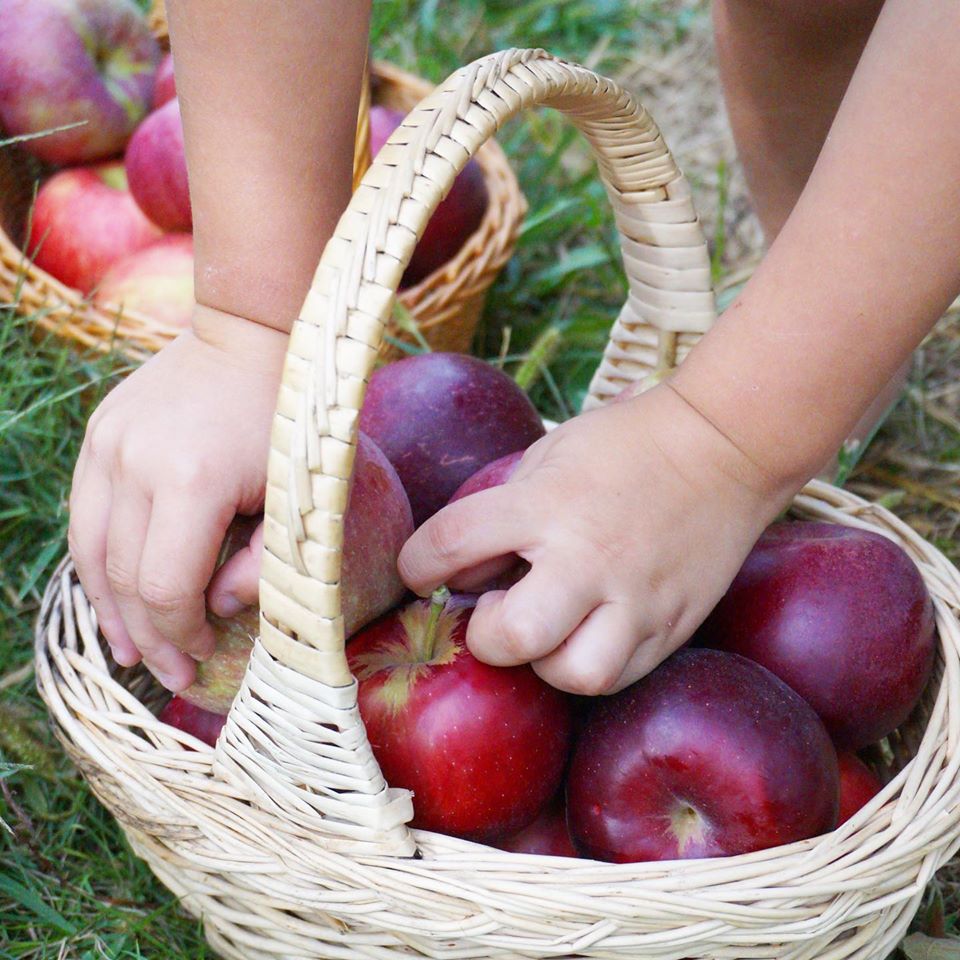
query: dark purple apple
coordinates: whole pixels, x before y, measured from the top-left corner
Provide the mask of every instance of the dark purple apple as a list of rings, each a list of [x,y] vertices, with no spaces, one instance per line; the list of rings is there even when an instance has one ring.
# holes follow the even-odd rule
[[[453,258],[469,236],[479,228],[488,205],[488,196],[482,170],[476,160],[471,158],[455,179],[450,191],[440,204],[428,223],[424,233],[417,245],[401,282],[401,288],[415,285]],[[370,110],[370,129],[371,153],[374,158],[385,142],[404,118],[404,113],[375,104]]]
[[[458,488],[481,467],[510,453],[524,450],[545,433],[542,421],[527,396],[507,375],[484,361],[463,354],[429,353],[407,358],[382,367],[372,375],[360,417],[360,428],[375,441],[393,464],[409,496],[415,523],[418,525],[446,504]]]
[[[192,227],[192,216],[179,100],[175,97],[151,113],[139,126],[130,141],[125,156],[125,163],[130,190],[142,210],[155,223],[167,231],[189,231]]]
[[[606,861],[625,862],[712,857],[746,853],[818,835],[835,828],[838,810],[838,773],[836,753],[824,727],[812,708],[778,678],[745,658],[715,650],[694,649],[677,652],[646,677],[612,697],[598,701],[579,738],[568,775],[567,794],[568,823],[574,843],[584,856]]]
[[[819,522],[781,522],[765,531],[724,596],[698,632],[698,639],[708,645],[739,653],[767,667],[814,706],[838,747],[855,750],[881,739],[902,723],[914,708],[930,676],[935,654],[935,627],[931,600],[920,573],[903,549],[879,534],[851,527]]]
[[[451,503],[470,495],[506,483],[512,476],[519,465],[525,451],[518,450],[487,464],[466,480],[454,493],[449,502]]]
[[[561,794],[530,824],[518,832],[491,844],[500,849],[511,852],[545,856],[561,856],[575,858],[579,856],[571,840],[567,824],[565,803]]]
[[[838,760],[840,777],[839,794],[839,809],[838,826],[846,822],[882,789],[883,785],[874,772],[852,751],[839,751]]]
[[[83,163],[112,156],[122,150],[137,125],[149,108],[160,50],[141,12],[131,0],[4,0],[0,5],[0,121],[9,135],[27,135],[77,123],[73,128],[22,142],[22,148],[48,162],[62,165]]]
[[[466,628],[472,610],[419,600],[388,614],[356,635],[347,646],[348,663],[359,682],[358,703],[372,750],[389,785],[413,790],[415,814],[412,826],[486,842],[515,832],[535,819],[558,790],[568,757],[572,724],[569,697],[541,680],[529,665],[501,668],[477,661],[465,646]]]

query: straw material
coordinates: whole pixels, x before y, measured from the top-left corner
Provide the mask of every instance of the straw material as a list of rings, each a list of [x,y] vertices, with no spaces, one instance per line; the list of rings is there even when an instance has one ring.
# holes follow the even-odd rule
[[[24,250],[26,227],[37,170],[19,150],[8,148],[0,152],[0,303],[11,303],[23,315],[35,315],[40,327],[90,349],[119,351],[137,362],[146,359],[178,334],[180,329],[138,312],[94,304],[31,263]],[[488,193],[488,206],[482,222],[453,259],[399,296],[400,309],[410,316],[424,338],[435,350],[468,351],[489,289],[513,251],[527,205],[502,150],[491,141],[477,155]],[[430,83],[385,63],[375,63],[362,87],[354,159],[354,184],[355,188],[370,163],[369,111],[372,85],[378,101],[406,112],[432,90]],[[168,45],[165,9],[161,1],[150,10],[150,22],[162,45]],[[415,342],[415,336],[392,323],[387,335],[400,341]],[[389,359],[401,356],[403,351],[384,340],[380,355]]]
[[[960,845],[960,702],[960,572],[887,510],[824,484],[811,483],[794,503],[795,514],[876,530],[901,544],[915,560],[934,599],[940,642],[936,673],[913,717],[891,738],[877,765],[888,786],[843,827],[822,837],[735,858],[620,865],[512,854],[405,827],[413,812],[408,792],[387,787],[373,758],[356,706],[356,685],[346,668],[339,600],[340,539],[359,410],[399,279],[430,213],[470,154],[510,116],[537,103],[561,109],[591,142],[620,227],[630,290],[591,398],[596,405],[614,385],[669,365],[713,319],[707,255],[685,183],[648,114],[617,84],[535,50],[511,50],[482,59],[457,73],[409,115],[364,178],[324,255],[290,344],[268,466],[267,519],[261,590],[261,633],[242,687],[215,750],[155,720],[164,695],[141,669],[119,670],[106,658],[93,613],[66,560],[47,590],[36,633],[37,680],[67,750],[145,861],[204,924],[212,947],[229,958],[457,958],[572,957],[737,960],[882,960],[902,937],[932,874]]]

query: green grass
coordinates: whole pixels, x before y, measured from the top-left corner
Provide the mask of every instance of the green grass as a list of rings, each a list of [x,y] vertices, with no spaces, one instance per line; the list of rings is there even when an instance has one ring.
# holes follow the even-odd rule
[[[20,675],[31,659],[33,623],[43,587],[63,550],[70,476],[88,415],[126,366],[120,357],[81,356],[56,338],[38,336],[34,322],[0,306],[0,960],[16,958],[201,958],[209,956],[196,923],[180,911],[172,897],[130,852],[110,816],[93,799],[56,744],[30,677]],[[530,211],[517,253],[494,287],[477,341],[477,352],[492,358],[505,353],[508,369],[528,378],[532,395],[544,414],[562,418],[578,408],[625,292],[611,214],[583,143],[557,114],[540,110],[508,125],[501,136],[529,202]],[[436,0],[377,0],[373,30],[375,54],[436,81],[473,57],[508,46],[538,46],[616,76],[631,64],[639,50],[669,50],[707,17],[706,3],[657,0],[543,0],[443,3]],[[954,927],[956,898],[950,895],[945,908],[936,888],[919,922],[930,933]],[[718,279],[730,268],[723,229],[713,235],[713,267]],[[716,171],[721,195],[699,196],[700,204],[719,210],[726,205],[727,170]],[[931,461],[956,448],[957,435],[947,433]]]

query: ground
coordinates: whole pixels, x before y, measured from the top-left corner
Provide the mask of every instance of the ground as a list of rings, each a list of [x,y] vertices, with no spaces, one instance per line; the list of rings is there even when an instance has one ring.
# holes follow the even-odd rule
[[[0,306],[0,816],[0,958],[200,958],[208,955],[199,930],[127,849],[112,822],[86,791],[50,735],[30,677],[31,631],[41,591],[64,547],[65,495],[85,420],[101,395],[128,367],[121,357],[81,357],[54,338],[37,338],[32,322]],[[676,0],[497,0],[440,5],[439,0],[377,0],[373,35],[375,53],[436,81],[474,56],[507,46],[541,46],[614,77],[640,94],[689,177],[711,246],[721,305],[748,275],[761,253],[761,238],[748,204],[723,112],[713,64],[708,4]],[[515,258],[495,286],[477,343],[481,356],[503,355],[510,372],[537,346],[552,345],[530,391],[545,415],[563,418],[578,407],[624,289],[609,210],[584,148],[557,117],[542,112],[510,125],[501,135],[530,203],[530,217]],[[960,310],[954,309],[919,350],[908,389],[858,465],[847,462],[849,486],[891,507],[956,560],[958,556],[960,420]],[[952,931],[958,906],[957,871],[948,867],[932,885],[915,928],[934,937]],[[950,953],[922,952],[930,946],[912,940],[900,957],[960,956],[960,942],[940,942]]]

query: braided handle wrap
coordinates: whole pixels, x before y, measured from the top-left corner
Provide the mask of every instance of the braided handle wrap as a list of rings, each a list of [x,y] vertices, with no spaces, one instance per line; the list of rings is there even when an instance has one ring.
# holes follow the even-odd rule
[[[653,369],[669,367],[715,318],[708,255],[686,184],[651,118],[635,99],[613,82],[537,50],[514,49],[485,57],[456,72],[407,116],[366,173],[325,250],[299,319],[292,330],[272,433],[265,512],[265,543],[260,585],[261,635],[217,751],[216,766],[248,785],[254,803],[284,814],[292,829],[324,830],[331,849],[411,855],[415,847],[405,825],[413,813],[408,792],[388,788],[372,755],[356,705],[356,684],[347,667],[339,590],[343,521],[355,451],[358,415],[402,274],[430,217],[470,157],[504,122],[525,108],[541,105],[559,109],[573,121],[591,143],[616,217],[630,289],[585,406],[594,406]]]

